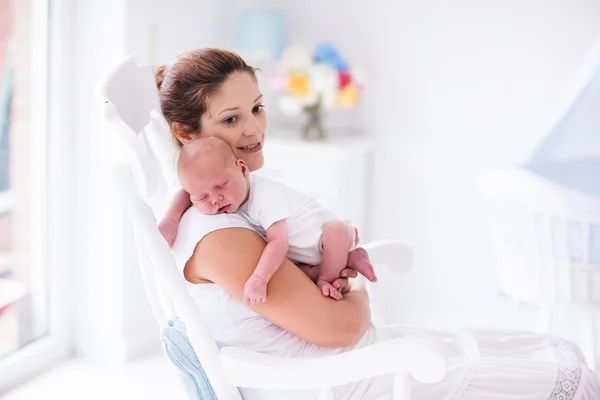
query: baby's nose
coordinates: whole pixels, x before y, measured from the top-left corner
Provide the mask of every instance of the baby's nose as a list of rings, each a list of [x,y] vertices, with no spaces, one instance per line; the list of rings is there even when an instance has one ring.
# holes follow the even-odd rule
[[[213,202],[212,200],[213,205],[217,205],[218,204],[224,200],[224,196],[220,194],[214,198],[213,197]]]

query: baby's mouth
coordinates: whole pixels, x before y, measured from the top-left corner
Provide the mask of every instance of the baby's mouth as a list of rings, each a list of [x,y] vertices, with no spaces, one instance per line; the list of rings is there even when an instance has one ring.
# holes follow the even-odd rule
[[[219,208],[217,213],[225,213],[229,210],[231,205],[226,205],[224,206],[223,206]]]

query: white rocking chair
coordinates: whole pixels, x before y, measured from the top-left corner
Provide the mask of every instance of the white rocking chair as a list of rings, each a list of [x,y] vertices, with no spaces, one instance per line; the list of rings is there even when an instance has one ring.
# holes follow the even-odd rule
[[[149,300],[161,329],[173,324],[173,319],[178,318],[185,323],[190,343],[208,380],[203,382],[211,388],[197,388],[205,397],[229,400],[242,399],[238,387],[285,390],[319,389],[322,399],[333,399],[331,387],[390,373],[396,374],[393,399],[410,400],[410,377],[427,384],[442,380],[446,373],[445,359],[438,351],[437,343],[425,338],[413,337],[400,338],[334,356],[315,359],[305,358],[300,359],[277,357],[231,347],[219,348],[199,317],[200,310],[187,293],[185,280],[176,268],[174,259],[167,244],[156,227],[157,221],[164,209],[167,191],[177,183],[174,168],[174,148],[170,142],[168,128],[161,115],[151,66],[137,66],[133,58],[128,57],[112,70],[100,86],[106,119],[116,127],[118,141],[124,144],[130,160],[115,168],[114,177],[133,224],[143,278]],[[410,249],[395,242],[380,242],[364,245],[377,269],[384,264],[405,269],[412,261]],[[193,398],[202,398],[198,393]]]

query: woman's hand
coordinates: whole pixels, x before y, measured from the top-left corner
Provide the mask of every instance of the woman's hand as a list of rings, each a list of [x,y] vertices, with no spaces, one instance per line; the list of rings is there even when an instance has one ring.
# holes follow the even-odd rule
[[[347,293],[351,289],[351,285],[348,278],[355,278],[358,276],[358,272],[352,268],[347,268],[341,271],[340,278],[337,279],[331,284],[343,294]],[[297,264],[298,268],[301,269],[315,284],[318,278],[321,265],[313,266],[305,264]]]
[[[346,294],[352,289],[352,285],[349,279],[351,278],[355,278],[358,276],[358,272],[354,269],[350,268],[347,268],[341,271],[341,277],[335,280],[332,284],[341,294]]]

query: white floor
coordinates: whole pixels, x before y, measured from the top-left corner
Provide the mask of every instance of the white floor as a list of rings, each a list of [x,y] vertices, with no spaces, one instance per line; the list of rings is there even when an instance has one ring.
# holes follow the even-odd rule
[[[37,399],[84,400],[135,400],[139,399],[150,400],[187,400],[186,396],[175,370],[169,363],[162,353],[135,361],[123,366],[100,365],[75,359],[70,360],[11,392],[0,396],[1,400],[32,400]]]

